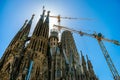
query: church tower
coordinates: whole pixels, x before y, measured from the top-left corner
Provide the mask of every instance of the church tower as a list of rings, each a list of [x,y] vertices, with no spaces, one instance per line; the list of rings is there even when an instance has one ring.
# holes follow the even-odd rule
[[[15,36],[10,43],[4,53],[1,59],[0,60],[0,71],[2,69],[5,62],[5,60],[9,55],[10,52],[11,54],[12,47],[16,42],[19,38],[20,35],[22,31],[26,25],[28,20],[27,19],[22,27]]]
[[[68,73],[68,79],[66,80],[78,80],[78,79],[80,72],[76,72],[79,71],[80,61],[79,63],[80,58],[79,60],[79,55],[77,51],[75,43],[71,32],[69,31],[65,31],[62,33],[61,44],[62,42],[62,47],[65,51],[65,53],[67,57],[69,65],[68,64],[68,69],[69,69],[67,73]]]
[[[62,71],[62,60],[63,56],[60,50],[60,46],[58,42],[58,31],[54,29],[51,31],[51,34],[49,39],[50,51],[50,55],[49,55],[51,59],[49,60],[51,60],[50,63],[50,80],[59,80],[63,78]]]
[[[48,43],[49,27],[49,10],[47,16],[44,22],[44,18],[45,10],[44,10],[42,15],[37,24],[32,35],[29,43],[26,48],[25,54],[24,54],[25,56],[23,60],[24,63],[21,65],[21,69],[22,69],[24,70],[20,72],[22,72],[19,77],[21,79],[22,76],[22,79],[39,80],[47,80],[48,78],[48,64],[47,51]]]
[[[28,21],[25,21],[25,24],[23,26],[18,32],[10,44],[6,50],[4,54],[5,56],[4,55],[2,59],[1,60],[1,64],[0,62],[1,68],[0,66],[1,69],[0,74],[1,74],[0,78],[4,79],[2,80],[10,79],[14,79],[15,75],[19,74],[18,73],[18,69],[20,65],[20,63],[23,53],[22,53],[25,46],[24,46],[26,41],[28,37],[28,36],[31,26],[34,15],[33,15],[31,19],[27,24],[26,26],[26,22]],[[6,74],[6,78],[5,76]]]

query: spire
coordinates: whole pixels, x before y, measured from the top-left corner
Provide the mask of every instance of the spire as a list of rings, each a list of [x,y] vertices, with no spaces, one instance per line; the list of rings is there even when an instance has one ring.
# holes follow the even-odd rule
[[[86,62],[84,57],[82,53],[82,51],[80,51],[81,53],[82,64],[84,72],[86,72],[87,68],[86,67]]]
[[[88,58],[88,55],[86,55],[88,68],[90,71],[93,67],[91,62]]]
[[[33,14],[29,22],[28,23],[30,26],[32,23],[32,21],[35,15]]]
[[[43,10],[45,10],[45,7],[43,5]]]
[[[43,9],[43,12],[41,16],[40,20],[44,20],[45,11],[47,11]]]
[[[94,72],[92,64],[90,60],[89,60],[87,55],[86,54],[87,61],[87,65],[90,77],[92,78],[90,79],[97,80],[98,80]]]
[[[20,39],[27,39],[28,34],[29,34],[32,23],[32,21],[35,15],[33,14],[27,25],[26,25],[24,29],[21,33],[20,35]],[[25,36],[26,36],[26,37],[25,38]]]
[[[81,58],[83,56],[82,51],[80,51],[81,55]]]
[[[32,21],[35,15],[33,14],[27,25],[26,24],[25,31],[28,31],[29,33],[30,27],[31,27]],[[26,29],[28,29],[26,30]]]
[[[40,20],[44,20],[45,10],[46,12],[44,5],[43,7],[43,12],[41,16]]]
[[[89,55],[86,55],[87,61],[89,61],[88,56]]]
[[[41,27],[43,26],[43,23],[45,11],[43,8],[43,12],[38,22],[37,23],[37,24],[33,32],[33,35],[35,35],[39,36],[40,34]]]
[[[21,34],[22,37],[25,32],[25,34],[28,33],[29,33],[31,25],[32,25],[32,21],[35,15],[33,14],[27,25],[26,25],[24,29],[25,31],[22,32],[23,34]]]
[[[84,61],[85,63],[84,55],[83,57],[82,51],[80,51],[82,60],[82,63]]]
[[[82,53],[82,51],[79,52],[81,52],[82,64],[85,65],[86,65],[86,62],[84,57]]]
[[[49,23],[49,16],[50,10],[49,12],[48,10],[47,15],[45,22],[48,23]]]
[[[25,20],[24,24],[23,25],[16,35],[14,37],[8,46],[8,47],[13,45],[18,39],[20,37],[21,33],[26,26],[28,21],[29,20]]]
[[[20,30],[21,31],[24,29],[28,21],[29,20],[25,20],[24,24],[23,25]]]

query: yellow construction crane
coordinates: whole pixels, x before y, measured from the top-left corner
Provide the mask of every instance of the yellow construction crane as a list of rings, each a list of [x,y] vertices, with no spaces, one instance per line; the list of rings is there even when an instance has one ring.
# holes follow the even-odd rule
[[[58,25],[60,25],[61,19],[68,19],[72,20],[70,19],[77,20],[89,20],[89,21],[93,19],[87,18],[79,18],[67,17],[61,17],[60,15],[56,16],[52,16],[50,15],[49,17],[58,19]],[[45,9],[44,5],[42,9],[45,10]],[[47,17],[47,15],[44,16]]]
[[[87,18],[78,18],[66,17],[61,17],[60,15],[56,16],[51,16],[51,15],[48,17],[55,18],[58,20],[58,25],[60,25],[61,19],[65,19],[74,20],[88,20],[89,21],[93,19]],[[46,14],[45,17],[47,16]]]
[[[87,36],[97,39],[97,40],[99,44],[101,49],[106,61],[109,68],[113,76],[114,80],[120,80],[120,77],[117,70],[114,65],[111,58],[110,59],[110,55],[109,55],[107,50],[104,45],[102,41],[104,40],[105,41],[113,43],[116,45],[120,46],[120,42],[116,40],[112,40],[102,37],[104,36],[100,33],[96,34],[96,33],[91,34],[81,31],[79,31],[72,29],[62,26],[58,25],[54,25],[53,27],[58,27],[59,30],[64,29],[62,30],[66,30],[80,34],[81,36],[85,36],[83,35]]]

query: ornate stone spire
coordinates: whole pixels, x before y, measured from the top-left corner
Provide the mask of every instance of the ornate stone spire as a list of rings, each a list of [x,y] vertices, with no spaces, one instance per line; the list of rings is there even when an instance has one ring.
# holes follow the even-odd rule
[[[25,20],[25,22],[19,31],[22,31],[25,27],[28,21],[29,20]]]
[[[35,15],[33,14],[29,22],[28,23],[30,26],[32,23],[32,21]]]
[[[48,23],[49,23],[49,18],[50,10],[49,12],[48,10],[47,15],[45,22]]]

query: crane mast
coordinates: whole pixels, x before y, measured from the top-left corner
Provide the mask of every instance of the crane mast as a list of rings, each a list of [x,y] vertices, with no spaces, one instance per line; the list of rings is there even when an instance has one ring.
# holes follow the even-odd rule
[[[91,34],[81,31],[79,31],[72,29],[62,26],[58,25],[54,25],[54,27],[58,27],[60,29],[68,30],[72,32],[74,32],[80,34],[80,36],[85,36],[83,35],[87,36],[97,39],[98,42],[104,56],[108,66],[113,76],[113,79],[116,80],[120,80],[120,77],[117,70],[114,65],[111,58],[110,57],[110,56],[106,48],[105,47],[103,42],[102,41],[102,40],[113,43],[116,45],[119,45],[120,47],[120,42],[116,40],[111,40],[103,37],[101,33],[95,34],[97,33]]]
[[[114,65],[110,56],[102,40],[103,39],[105,38],[103,38],[103,37],[101,33],[98,33],[98,35],[96,37],[97,40],[101,49],[104,56],[106,60],[108,66],[113,76],[114,80],[120,80],[120,78],[117,70]],[[111,42],[115,44],[118,45],[119,44],[118,42],[117,44],[115,43],[119,41],[113,40],[110,41],[109,39],[105,39],[106,40]],[[115,41],[115,42],[114,42],[114,41]]]
[[[111,57],[110,59],[110,55],[109,55],[107,50],[106,49],[102,41],[101,40],[99,41],[98,39],[98,42],[102,51],[103,54],[106,60],[108,66],[113,76],[114,80],[120,80],[119,74],[118,73],[113,63]]]

